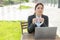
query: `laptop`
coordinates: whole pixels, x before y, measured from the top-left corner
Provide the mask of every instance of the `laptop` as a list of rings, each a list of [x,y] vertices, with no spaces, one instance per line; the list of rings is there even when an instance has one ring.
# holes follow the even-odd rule
[[[57,27],[36,27],[35,30],[35,39],[42,39],[46,38],[44,39],[49,38],[49,39],[54,38],[55,40],[56,37]]]

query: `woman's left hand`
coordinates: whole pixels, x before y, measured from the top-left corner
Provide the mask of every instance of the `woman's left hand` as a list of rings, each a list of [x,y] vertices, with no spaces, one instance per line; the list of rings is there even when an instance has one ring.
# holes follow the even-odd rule
[[[44,22],[44,18],[40,18],[39,20],[41,23]]]

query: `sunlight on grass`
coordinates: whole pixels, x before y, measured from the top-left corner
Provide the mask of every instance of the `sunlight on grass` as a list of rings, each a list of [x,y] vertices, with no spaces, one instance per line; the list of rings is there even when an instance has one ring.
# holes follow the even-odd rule
[[[21,35],[20,22],[18,21],[0,21],[0,40],[20,40],[21,36]]]
[[[19,9],[27,9],[32,8],[30,6],[20,5]]]

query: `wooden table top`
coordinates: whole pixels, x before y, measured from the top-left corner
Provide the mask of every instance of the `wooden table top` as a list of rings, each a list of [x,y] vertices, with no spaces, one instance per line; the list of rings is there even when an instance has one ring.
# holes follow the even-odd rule
[[[55,39],[36,39],[34,38],[34,34],[32,34],[24,33],[22,37],[22,40],[60,40],[60,36],[59,38],[57,35]]]

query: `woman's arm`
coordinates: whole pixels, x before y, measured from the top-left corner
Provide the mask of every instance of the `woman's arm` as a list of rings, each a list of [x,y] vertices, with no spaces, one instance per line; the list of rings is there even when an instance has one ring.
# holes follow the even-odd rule
[[[49,21],[48,16],[46,16],[45,21],[46,22],[44,22],[47,27],[49,26]]]
[[[29,16],[28,19],[28,33],[31,33],[35,31],[35,27],[36,25],[32,23],[32,21],[33,17],[31,16]]]
[[[49,26],[49,21],[48,16],[44,16],[44,23],[40,26],[47,27]]]

